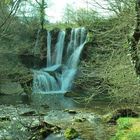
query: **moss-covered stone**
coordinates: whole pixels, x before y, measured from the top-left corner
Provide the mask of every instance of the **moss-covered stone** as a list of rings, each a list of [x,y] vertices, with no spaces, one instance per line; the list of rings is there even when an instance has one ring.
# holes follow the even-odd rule
[[[113,140],[140,140],[140,118],[119,118],[117,121],[117,131],[116,135],[112,138],[110,139]]]
[[[31,127],[30,128],[30,129],[32,133],[30,140],[43,140],[49,135],[54,132],[55,134],[55,132],[59,132],[60,131],[60,127],[56,126],[55,126],[44,121],[40,121],[36,120],[37,121],[34,121]]]
[[[10,80],[6,80],[8,81],[2,83],[1,86],[0,93],[5,94],[19,94],[24,92],[23,88],[21,87],[20,83],[16,82],[11,82]]]
[[[65,138],[70,140],[78,137],[79,134],[78,133],[74,128],[67,128],[64,133]]]
[[[137,117],[140,115],[138,113],[129,108],[120,108],[122,109],[118,109],[110,113],[103,116],[103,121],[108,123],[115,124],[116,124],[118,119],[121,117]]]

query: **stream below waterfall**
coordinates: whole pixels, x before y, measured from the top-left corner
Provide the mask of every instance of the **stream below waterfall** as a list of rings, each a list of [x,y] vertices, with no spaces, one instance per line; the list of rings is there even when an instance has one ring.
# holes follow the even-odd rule
[[[80,135],[74,140],[100,140],[104,139],[105,140],[109,140],[110,134],[108,136],[108,133],[112,132],[114,128],[111,126],[107,125],[102,122],[102,117],[106,114],[118,108],[124,107],[128,107],[127,103],[123,105],[121,104],[111,104],[110,102],[104,101],[92,101],[94,102],[88,104],[79,102],[73,98],[64,97],[63,94],[35,94],[33,98],[28,103],[23,101],[22,96],[3,95],[0,99],[0,104],[1,102],[0,109],[1,113],[0,118],[2,120],[0,124],[0,137],[4,135],[8,135],[14,134],[14,136],[18,134],[21,135],[22,129],[24,130],[25,129],[21,128],[20,133],[18,132],[19,126],[24,127],[20,124],[27,124],[30,122],[34,123],[38,123],[39,119],[43,120],[48,123],[61,128],[61,131],[58,133],[52,133],[44,140],[66,140],[64,136],[64,131],[68,128],[73,128],[77,130]],[[5,128],[3,130],[3,127],[7,127]],[[17,130],[18,133],[16,133]],[[12,103],[11,101],[12,98]],[[11,121],[8,120],[10,119]]]
[[[39,114],[43,114],[42,118],[48,123],[61,127],[61,133],[53,133],[48,136],[45,140],[66,140],[63,134],[65,129],[68,128],[75,128],[80,133],[80,137],[79,137],[74,140],[83,140],[87,138],[89,140],[95,137],[97,138],[98,137],[103,138],[104,136],[105,130],[104,126],[100,121],[100,115],[96,115],[99,114],[103,114],[108,111],[104,109],[105,105],[107,110],[108,103],[104,102],[105,103],[98,102],[89,106],[85,106],[84,104],[80,104],[76,102],[71,98],[64,97],[62,94],[46,94],[40,95],[35,95],[32,102],[31,101],[26,104],[25,106],[25,102],[23,105],[22,97],[18,96],[13,96],[12,98],[9,96],[3,96],[3,98],[0,98],[0,103],[1,101],[2,105],[0,105],[1,109],[3,110],[0,117],[4,118],[4,116],[6,117],[10,115],[10,118],[16,119],[17,117],[17,120],[12,120],[18,122],[19,120],[25,123],[29,121],[33,121],[38,122],[38,116],[30,114],[29,116],[21,116],[21,114],[27,114],[31,112],[36,112],[36,110]],[[10,99],[12,99],[12,103],[8,101],[10,101]],[[84,122],[79,122],[77,121],[81,120]],[[102,129],[102,132],[99,131],[99,129]],[[7,126],[10,125],[10,121],[9,124],[6,124]],[[16,126],[14,129],[17,130]]]

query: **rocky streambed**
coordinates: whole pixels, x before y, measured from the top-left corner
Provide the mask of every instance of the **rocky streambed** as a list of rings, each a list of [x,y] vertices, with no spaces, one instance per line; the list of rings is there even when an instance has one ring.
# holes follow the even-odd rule
[[[114,105],[114,108],[109,107],[109,102],[102,102],[97,101],[89,105],[85,106],[84,104],[80,104],[74,101],[70,98],[67,98],[61,95],[55,95],[39,96],[37,95],[28,105],[22,102],[15,102],[20,98],[13,98],[13,104],[9,104],[5,102],[0,105],[0,139],[3,140],[61,140],[73,139],[78,140],[107,140],[111,139],[111,137],[115,136],[115,132],[117,132],[117,126],[114,122],[118,123],[117,122],[118,119],[122,117],[134,117],[138,118],[138,113],[134,114],[133,110],[126,111],[126,109],[121,111],[117,109],[118,108],[122,108],[118,106]],[[7,100],[9,100],[10,96],[7,96]],[[113,111],[116,107],[116,111],[117,112]],[[4,101],[2,97],[0,100]],[[114,114],[108,112],[112,112],[112,110]],[[110,119],[112,122],[109,122]],[[139,109],[139,107],[136,108]]]

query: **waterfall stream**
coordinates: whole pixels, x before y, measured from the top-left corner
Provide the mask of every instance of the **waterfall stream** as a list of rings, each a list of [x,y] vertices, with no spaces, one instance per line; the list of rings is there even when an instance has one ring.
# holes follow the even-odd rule
[[[51,33],[49,30],[47,33],[47,62],[46,67],[39,70],[34,70],[33,90],[33,93],[45,93],[43,94],[52,93],[64,93],[67,91],[71,90],[73,83],[74,78],[77,71],[77,66],[79,61],[80,55],[86,41],[86,32],[85,28],[75,28],[77,29],[72,29],[71,32],[70,39],[68,43],[65,43],[66,31],[60,31],[58,35],[57,40],[55,47],[55,50],[52,46],[52,38]],[[65,44],[69,44],[67,45],[65,47]]]

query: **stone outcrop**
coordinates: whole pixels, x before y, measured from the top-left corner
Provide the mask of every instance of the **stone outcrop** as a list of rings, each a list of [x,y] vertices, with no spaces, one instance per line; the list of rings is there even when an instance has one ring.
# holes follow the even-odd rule
[[[1,88],[0,89],[0,93],[5,94],[19,94],[24,92],[23,88],[21,87],[20,83],[16,82],[7,81],[3,82],[0,86]]]

